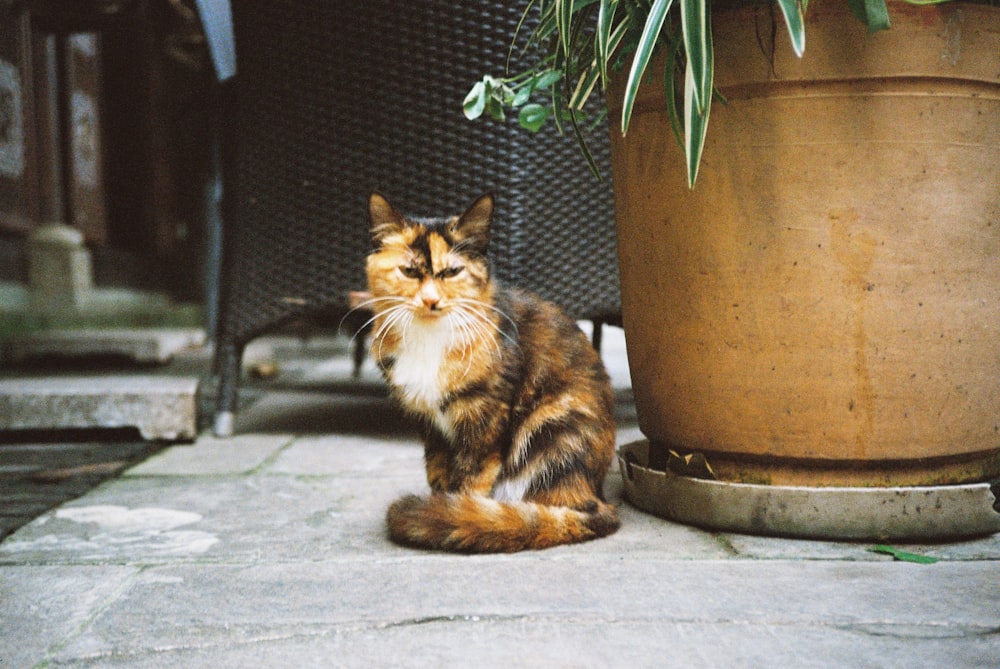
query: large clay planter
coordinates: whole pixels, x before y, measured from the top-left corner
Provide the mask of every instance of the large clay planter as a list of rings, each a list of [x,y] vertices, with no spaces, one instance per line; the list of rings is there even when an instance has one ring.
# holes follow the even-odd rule
[[[728,102],[714,104],[697,188],[688,190],[681,154],[669,129],[660,85],[646,85],[625,140],[614,134],[612,150],[617,206],[624,323],[640,428],[654,445],[703,453],[722,480],[793,485],[935,485],[985,480],[1000,473],[1000,9],[960,3],[921,8],[890,1],[891,29],[870,36],[841,0],[810,0],[805,58],[795,58],[780,22],[771,54],[772,16],[769,7],[715,11],[716,86]],[[612,118],[617,118],[619,93],[611,90]]]

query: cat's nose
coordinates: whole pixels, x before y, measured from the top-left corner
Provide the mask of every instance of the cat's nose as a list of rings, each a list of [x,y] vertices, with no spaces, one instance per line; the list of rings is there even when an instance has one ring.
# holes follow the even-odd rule
[[[421,303],[429,310],[436,310],[441,300],[440,295],[433,283],[429,282],[423,286],[420,292]]]

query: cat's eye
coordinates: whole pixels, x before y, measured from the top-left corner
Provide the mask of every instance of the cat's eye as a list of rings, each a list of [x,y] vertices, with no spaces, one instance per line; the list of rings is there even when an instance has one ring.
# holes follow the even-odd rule
[[[422,277],[422,273],[418,267],[411,265],[407,265],[405,266],[400,266],[399,269],[402,274],[407,278],[412,279],[418,279]]]
[[[462,266],[450,266],[438,272],[436,276],[439,278],[445,279],[454,277],[461,273],[465,268]]]

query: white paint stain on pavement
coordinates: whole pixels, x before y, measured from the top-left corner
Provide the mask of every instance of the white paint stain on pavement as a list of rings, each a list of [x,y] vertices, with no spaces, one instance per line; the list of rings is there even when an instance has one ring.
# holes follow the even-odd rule
[[[127,553],[137,556],[180,556],[205,553],[219,540],[213,533],[185,528],[202,520],[202,516],[194,512],[157,508],[130,508],[113,505],[62,508],[35,523],[46,525],[52,533],[35,538],[21,540],[15,535],[2,545],[3,552],[58,552],[82,559],[107,556],[113,554]]]

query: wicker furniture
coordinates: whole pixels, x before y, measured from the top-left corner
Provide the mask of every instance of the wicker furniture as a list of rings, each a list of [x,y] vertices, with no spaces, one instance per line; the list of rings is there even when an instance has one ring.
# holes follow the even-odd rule
[[[589,172],[572,137],[558,135],[552,127],[534,136],[510,123],[465,120],[460,106],[466,92],[484,72],[502,73],[521,8],[521,2],[452,1],[241,0],[233,5],[237,55],[235,204],[224,231],[223,281],[216,355],[218,382],[216,433],[231,433],[243,349],[250,340],[294,318],[318,314],[339,318],[348,311],[348,291],[364,289],[364,258],[370,247],[365,200],[372,189],[383,193],[402,209],[420,216],[459,212],[484,191],[494,191],[498,204],[490,252],[499,279],[531,289],[563,305],[575,318],[616,323],[620,312],[610,168],[601,184]],[[610,165],[606,131],[596,133],[592,148],[600,166]]]

